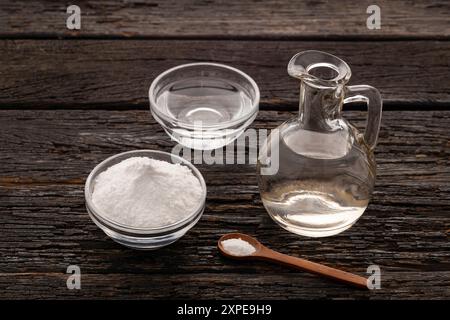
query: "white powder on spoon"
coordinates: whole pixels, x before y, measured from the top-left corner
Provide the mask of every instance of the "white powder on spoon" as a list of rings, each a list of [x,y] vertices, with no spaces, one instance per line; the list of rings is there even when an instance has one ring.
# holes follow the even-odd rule
[[[202,188],[200,183],[188,167],[181,165],[153,159],[146,157],[132,157],[110,167],[98,175],[95,181],[92,199],[95,206],[100,210],[101,214],[114,221],[128,226],[154,228],[165,226],[181,221],[192,213],[202,200]]]
[[[226,252],[232,255],[239,256],[245,256],[253,254],[256,250],[255,247],[248,242],[239,238],[232,238],[225,240],[221,241],[221,243],[223,247]]]

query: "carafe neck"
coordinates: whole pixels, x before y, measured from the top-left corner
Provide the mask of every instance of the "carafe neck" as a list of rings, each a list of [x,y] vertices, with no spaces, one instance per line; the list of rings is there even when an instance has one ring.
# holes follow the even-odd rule
[[[343,86],[329,87],[323,87],[317,86],[306,81],[301,81],[300,86],[299,113],[299,120],[304,129],[318,131],[333,131],[334,129],[331,121],[340,117],[341,110],[344,96],[343,91]]]
[[[344,61],[337,57],[324,52],[312,50],[308,50],[299,53],[293,56],[288,65],[288,72],[291,76],[300,80],[300,89],[299,110],[300,108],[299,120],[301,124],[305,129],[319,131],[333,131],[337,129],[335,119],[339,118],[344,98],[344,88],[351,76],[351,71],[348,65]]]

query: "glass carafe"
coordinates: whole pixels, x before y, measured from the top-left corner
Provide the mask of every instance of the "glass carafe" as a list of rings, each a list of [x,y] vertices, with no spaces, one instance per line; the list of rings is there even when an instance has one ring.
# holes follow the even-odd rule
[[[341,59],[330,54],[318,51],[305,51],[295,55],[288,64],[288,74],[300,80],[299,115],[273,130],[260,151],[257,168],[260,192],[263,203],[270,216],[282,227],[296,234],[313,237],[319,237],[335,235],[351,227],[363,213],[368,205],[373,190],[376,172],[376,165],[373,152],[377,139],[381,119],[382,101],[378,89],[365,85],[345,86],[351,75],[350,67]],[[341,115],[343,103],[362,102],[367,103],[368,115],[365,130],[363,135]]]

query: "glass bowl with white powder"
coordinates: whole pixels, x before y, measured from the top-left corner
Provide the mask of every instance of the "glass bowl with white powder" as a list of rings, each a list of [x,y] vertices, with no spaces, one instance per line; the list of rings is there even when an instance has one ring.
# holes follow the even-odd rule
[[[118,154],[106,159],[95,167],[86,180],[85,189],[86,208],[92,220],[113,240],[125,246],[137,249],[157,249],[172,243],[180,238],[197,223],[204,211],[206,196],[206,184],[201,174],[192,164],[181,157],[164,152],[151,150],[137,150]]]

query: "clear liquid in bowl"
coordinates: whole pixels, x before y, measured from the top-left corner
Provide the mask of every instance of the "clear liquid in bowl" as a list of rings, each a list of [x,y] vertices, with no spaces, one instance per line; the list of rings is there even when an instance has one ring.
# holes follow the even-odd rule
[[[164,88],[157,98],[156,103],[162,112],[183,123],[194,124],[201,125],[204,129],[212,125],[216,125],[238,119],[252,111],[252,100],[248,93],[242,87],[235,83],[228,81],[226,82],[212,78],[194,78],[177,81]]]

